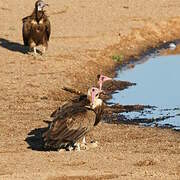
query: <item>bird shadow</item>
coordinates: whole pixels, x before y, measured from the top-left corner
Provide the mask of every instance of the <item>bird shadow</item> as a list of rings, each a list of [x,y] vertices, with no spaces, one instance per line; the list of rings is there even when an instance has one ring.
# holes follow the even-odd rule
[[[16,42],[13,42],[7,39],[1,38],[0,39],[0,46],[11,51],[23,53],[24,54],[28,53],[29,49],[28,47]]]
[[[46,151],[48,150],[44,149],[44,142],[42,136],[42,134],[49,128],[47,127],[43,127],[45,128],[36,128],[30,131],[27,136],[25,140],[29,146],[28,148],[33,150],[40,151]],[[43,121],[46,122],[48,125],[49,126],[50,122],[51,121]]]

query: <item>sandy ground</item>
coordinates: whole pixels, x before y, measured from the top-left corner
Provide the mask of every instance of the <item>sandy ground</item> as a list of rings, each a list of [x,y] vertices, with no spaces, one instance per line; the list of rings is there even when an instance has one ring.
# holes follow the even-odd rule
[[[89,86],[95,84],[97,73],[103,73],[112,76],[116,65],[110,56],[115,55],[122,55],[127,60],[128,58],[135,57],[149,47],[154,47],[158,44],[173,39],[180,38],[180,0],[161,0],[160,2],[156,0],[106,0],[75,0],[62,1],[52,0],[47,1],[51,6],[46,10],[50,17],[52,28],[52,34],[49,45],[49,49],[46,55],[43,59],[39,58],[35,59],[29,55],[25,54],[22,42],[21,30],[22,26],[21,19],[32,12],[34,1],[24,0],[0,0],[0,105],[0,179],[6,180],[13,179],[27,179],[34,180],[44,179],[48,180],[71,179],[172,179],[180,179],[180,133],[164,129],[141,128],[137,126],[127,125],[113,125],[102,123],[88,136],[95,139],[100,143],[97,148],[79,152],[43,152],[32,150],[25,140],[29,132],[34,129],[47,126],[42,121],[48,118],[51,112],[55,109],[65,100],[69,99],[72,95],[60,89],[64,86],[71,86],[85,92]]]

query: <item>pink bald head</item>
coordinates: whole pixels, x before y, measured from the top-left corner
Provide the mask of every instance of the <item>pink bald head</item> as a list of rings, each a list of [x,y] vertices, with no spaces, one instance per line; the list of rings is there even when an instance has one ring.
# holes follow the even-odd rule
[[[98,75],[97,78],[98,76],[98,82],[100,91],[102,91],[102,86],[105,81],[111,80],[113,79],[103,75]]]
[[[91,95],[92,105],[94,103],[95,99],[95,98],[100,92],[100,90],[98,88],[94,87],[92,87],[91,90]]]

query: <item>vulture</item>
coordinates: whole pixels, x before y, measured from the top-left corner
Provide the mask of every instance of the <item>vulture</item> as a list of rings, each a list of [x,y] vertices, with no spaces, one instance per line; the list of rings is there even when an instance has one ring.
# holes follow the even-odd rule
[[[116,90],[122,90],[128,88],[129,86],[136,85],[136,83],[133,83],[125,81],[113,80],[113,79],[103,75],[97,75],[97,83],[99,87],[100,92],[100,97],[102,100],[106,100],[110,98],[112,93],[115,93]],[[75,100],[83,100],[85,97],[85,100],[87,95],[82,92],[72,88],[64,87],[63,86],[63,90],[67,91],[71,93],[72,93],[80,95],[76,97]],[[51,116],[52,116],[57,112],[53,112]]]
[[[48,42],[50,37],[51,29],[50,22],[46,14],[45,15],[44,7],[49,6],[41,0],[37,0],[39,1],[36,1],[35,6],[33,13],[29,16],[25,17],[22,19],[23,23],[22,32],[24,44],[25,46],[29,46],[30,50],[33,50],[35,55],[37,54],[37,52],[36,48],[38,45],[42,45],[44,54],[48,47]]]
[[[78,101],[78,97],[77,99],[73,101],[67,102],[59,108],[53,116],[53,119],[46,132],[43,133],[42,136],[44,143],[44,148],[48,150],[57,150],[63,148],[67,148],[70,150],[75,148],[76,146],[80,151],[80,147],[79,140],[83,137],[95,126],[100,122],[102,116],[103,110],[103,101],[99,98],[99,94],[100,92],[98,88],[93,87],[89,89],[87,95]]]
[[[125,81],[113,80],[113,79],[103,75],[97,75],[98,83],[100,91],[102,90],[103,91],[107,94],[109,94],[117,90],[122,90],[128,88],[129,86],[136,85],[136,83],[133,83]]]

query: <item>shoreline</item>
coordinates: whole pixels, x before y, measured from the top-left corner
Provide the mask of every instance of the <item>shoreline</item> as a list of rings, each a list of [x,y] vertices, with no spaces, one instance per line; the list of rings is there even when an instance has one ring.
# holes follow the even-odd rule
[[[180,33],[179,35],[180,29],[180,21],[176,18],[169,21],[168,21],[166,26],[160,25],[166,23],[164,22],[159,24],[150,24],[141,29],[133,30],[130,34],[126,36],[122,36],[122,38],[119,43],[116,44],[108,47],[102,52],[100,56],[101,56],[106,60],[111,60],[113,55],[123,55],[123,61],[119,63],[114,62],[113,64],[114,70],[115,71],[123,66],[125,66],[134,61],[139,61],[143,56],[147,54],[153,50],[157,49],[162,46],[168,43],[173,42],[174,42],[180,39]],[[134,42],[128,46],[127,47],[127,42],[131,43],[129,41]],[[154,28],[148,30],[148,26],[152,26]],[[104,71],[110,74],[111,73],[108,72],[112,70],[110,67],[110,70],[109,70]],[[114,72],[112,72],[111,75],[115,76]],[[170,28],[173,31],[169,31]],[[147,36],[145,33],[146,30]],[[153,34],[152,36],[149,34]],[[173,25],[176,24],[175,26]]]
[[[95,62],[95,66],[97,65],[101,68],[94,67],[93,64],[91,64],[94,69],[94,77],[87,73],[89,77],[89,79],[88,83],[92,84],[96,84],[96,75],[101,73],[102,74],[107,75],[114,78],[118,74],[116,74],[118,69],[125,67],[134,63],[142,58],[149,53],[153,51],[162,47],[171,42],[174,42],[180,39],[180,21],[176,18],[165,23],[165,22],[160,23],[155,25],[156,24],[149,24],[143,28],[142,29],[134,30],[128,35],[123,35],[118,44],[111,45],[106,48],[100,52],[100,54],[92,61]],[[124,60],[120,62],[116,62],[111,58],[115,55],[122,55],[122,59]],[[85,93],[87,88],[88,90],[88,86],[85,86],[85,88],[79,87],[79,90]],[[126,45],[131,42],[133,43],[130,46],[130,47]],[[148,28],[152,25],[153,29]],[[168,31],[168,29],[172,29],[172,31]],[[76,81],[75,86],[76,87],[77,87],[77,83]],[[87,83],[87,81],[83,82],[81,83]],[[145,32],[145,31],[147,31],[147,36]],[[153,33],[153,36],[149,35]],[[74,89],[74,84],[72,86]],[[161,28],[161,24],[163,24],[162,26]],[[174,24],[176,24],[175,28]]]

